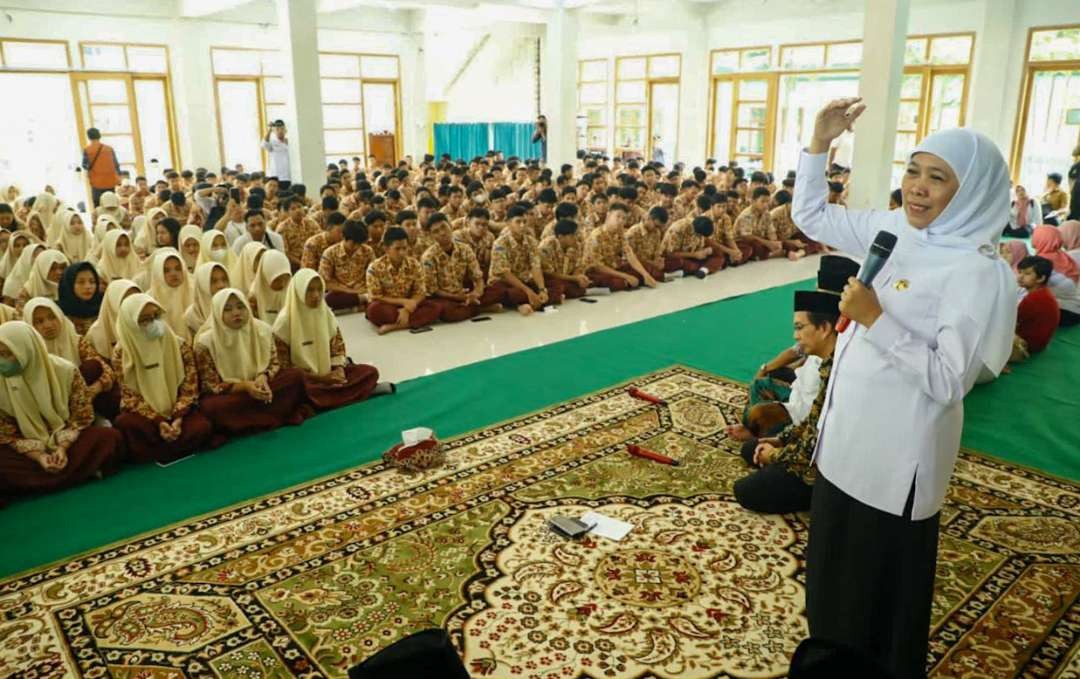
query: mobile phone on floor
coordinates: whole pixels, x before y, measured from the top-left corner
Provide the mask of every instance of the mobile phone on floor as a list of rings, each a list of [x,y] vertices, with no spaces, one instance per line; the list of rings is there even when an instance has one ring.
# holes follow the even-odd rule
[[[592,298],[582,297],[583,298],[579,298],[581,302],[583,302],[591,304],[595,304],[598,300]]]
[[[476,317],[470,320],[473,322],[479,322],[490,321],[493,319],[489,316],[483,316],[479,317]]]
[[[430,326],[425,326],[418,328],[410,329],[410,334],[418,334],[432,331],[434,327]]]

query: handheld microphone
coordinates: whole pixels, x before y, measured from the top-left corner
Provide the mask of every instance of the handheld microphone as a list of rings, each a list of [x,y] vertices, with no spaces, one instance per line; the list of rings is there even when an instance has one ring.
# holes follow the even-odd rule
[[[883,230],[879,231],[869,250],[866,258],[860,270],[857,278],[863,285],[870,287],[872,283],[892,253],[897,241],[897,235]],[[842,314],[836,326],[837,333],[843,333],[850,323],[850,319]]]

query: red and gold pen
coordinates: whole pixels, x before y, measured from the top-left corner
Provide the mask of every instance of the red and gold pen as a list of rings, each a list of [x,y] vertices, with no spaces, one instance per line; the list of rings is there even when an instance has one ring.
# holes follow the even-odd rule
[[[658,397],[654,396],[634,387],[630,387],[628,390],[629,395],[640,400],[643,400],[658,405],[667,405],[666,401]]]
[[[680,461],[662,454],[630,443],[627,447],[627,451],[632,455],[664,464],[675,466],[681,466]]]

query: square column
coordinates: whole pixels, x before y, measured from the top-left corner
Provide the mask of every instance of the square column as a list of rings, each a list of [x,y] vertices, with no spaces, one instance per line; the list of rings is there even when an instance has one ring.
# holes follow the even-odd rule
[[[170,48],[172,76],[172,91],[176,112],[177,141],[181,158],[175,162],[187,169],[203,167],[217,172],[222,163],[218,138],[219,134],[215,110],[214,86],[209,46],[201,23],[174,19],[170,27]],[[152,183],[161,177],[149,176],[151,169],[147,166],[148,180]],[[158,171],[165,169],[162,165]]]
[[[696,5],[684,2],[684,9],[688,16],[680,84],[680,119],[677,158],[666,159],[668,167],[681,160],[690,168],[703,165],[708,156],[707,145],[709,118],[710,70],[707,21],[707,5]]]
[[[970,95],[967,114],[968,126],[992,139],[1007,156],[1013,133],[1011,122],[1006,116],[1006,111],[1015,104],[1015,92],[1004,86],[1003,74],[1010,71],[1010,58],[1013,54],[1012,38],[1017,4],[1016,0],[994,0],[983,4],[983,16],[975,41],[975,50],[971,73],[972,81],[969,87]]]
[[[852,165],[852,185],[849,191],[848,206],[859,209],[887,207],[891,184],[892,161],[894,154],[910,0],[866,0],[864,13],[863,44],[874,48],[864,49],[859,90],[867,109],[856,124]]]
[[[410,20],[410,32],[407,51],[403,59],[403,75],[402,80],[404,109],[403,114],[402,148],[405,155],[411,155],[418,165],[428,151],[430,134],[428,118],[428,109],[426,92],[427,84],[425,62],[425,10],[412,10]]]
[[[291,179],[293,183],[301,182],[307,185],[309,196],[313,196],[324,182],[326,165],[319,66],[317,28],[317,3],[306,0],[276,0],[281,46],[286,58],[285,78],[288,95],[287,107],[291,120],[285,120],[288,131]]]
[[[574,164],[576,160],[577,142],[576,122],[577,112],[577,36],[579,20],[575,13],[561,7],[553,11],[546,27],[546,32],[543,39],[543,56],[541,82],[541,113],[546,116],[548,129],[547,152],[547,166],[557,169],[564,163]]]

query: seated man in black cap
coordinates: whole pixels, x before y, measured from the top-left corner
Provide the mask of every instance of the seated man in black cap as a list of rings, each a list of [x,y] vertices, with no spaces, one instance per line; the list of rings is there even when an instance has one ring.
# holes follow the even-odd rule
[[[817,424],[826,394],[837,337],[835,327],[840,315],[839,308],[840,294],[847,279],[858,266],[850,260],[842,257],[829,256],[822,259],[818,275],[818,291],[796,291],[794,299],[794,337],[806,354],[820,359],[818,392],[809,412],[801,421],[786,428],[776,438],[760,440],[752,439],[743,445],[742,454],[748,463],[762,468],[739,480],[734,487],[735,498],[744,508],[763,513],[786,513],[809,510],[815,473],[811,461],[817,439]]]

